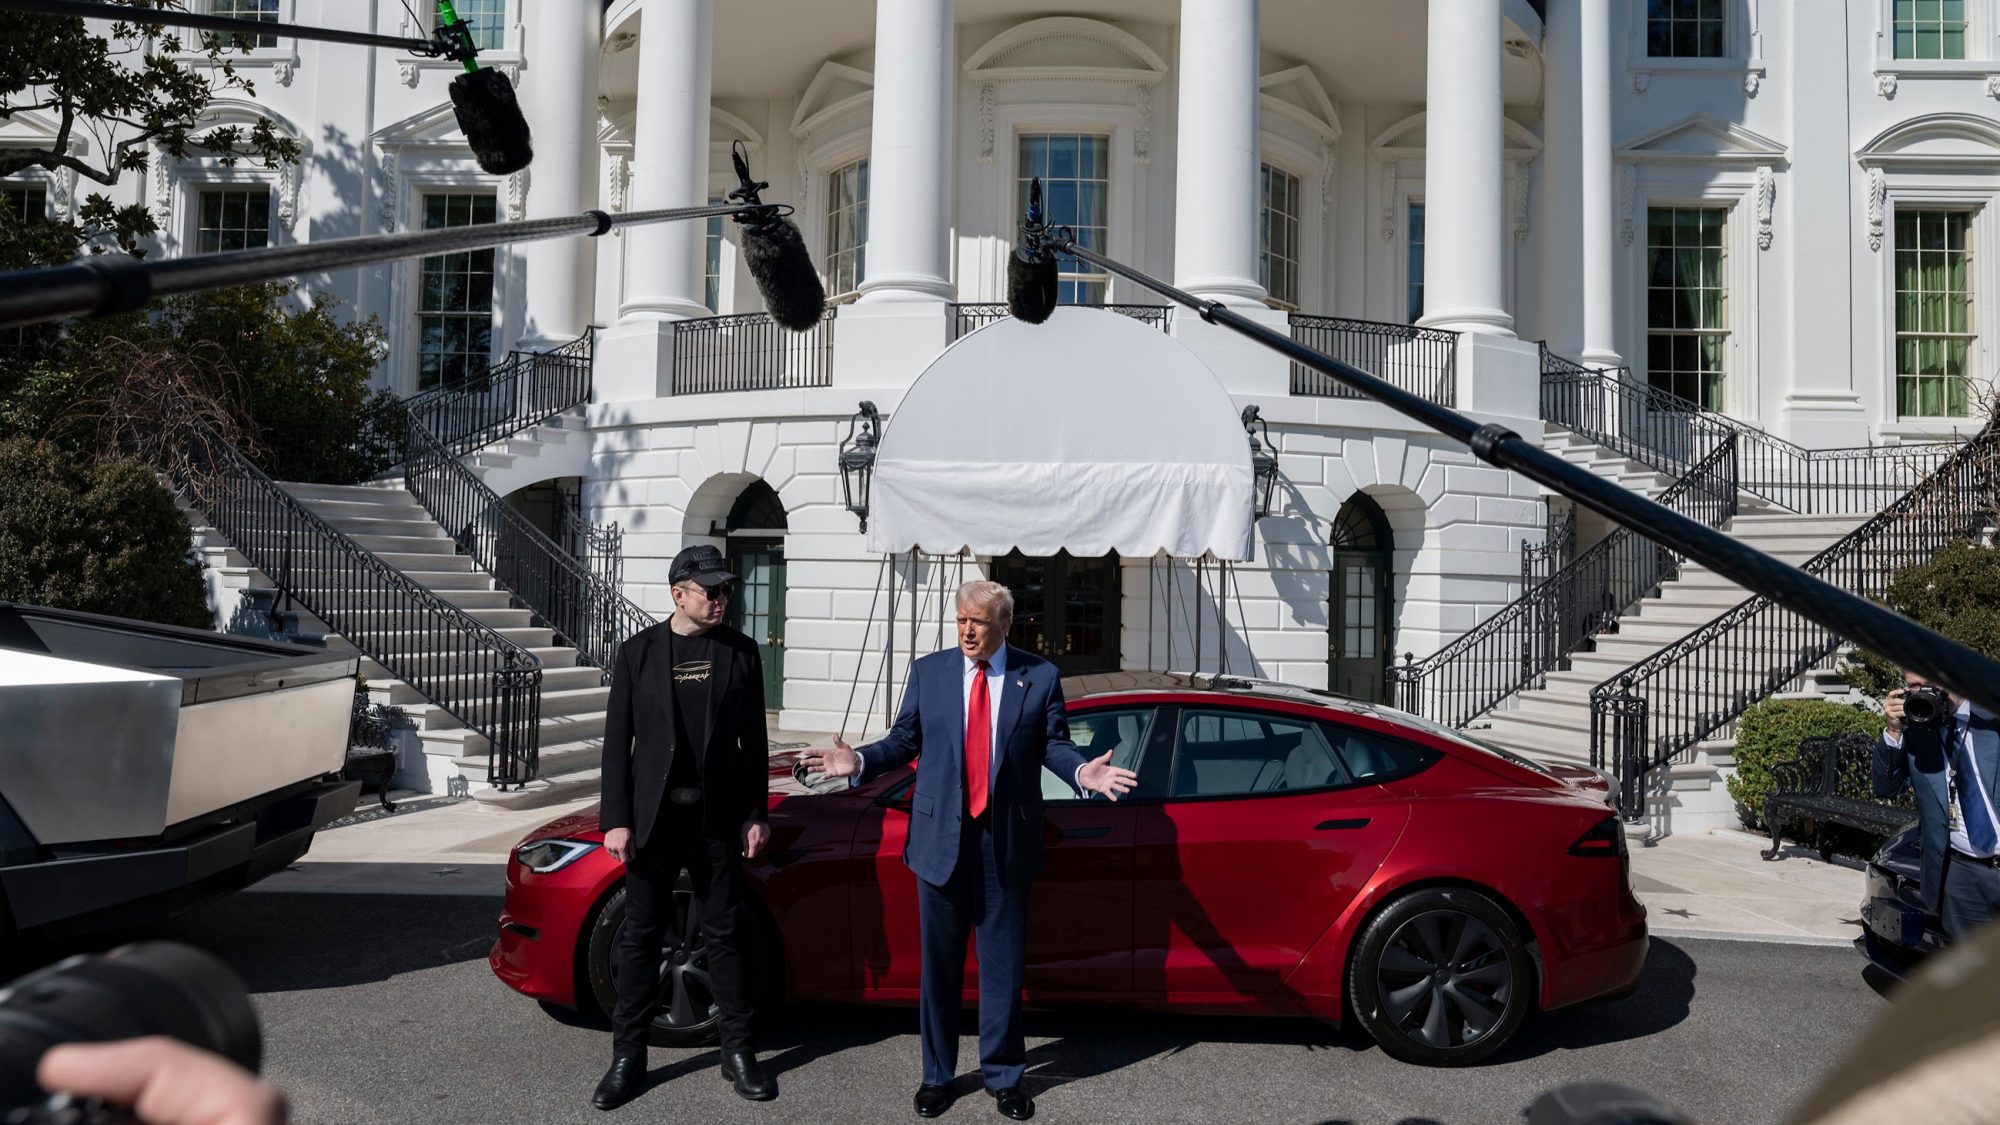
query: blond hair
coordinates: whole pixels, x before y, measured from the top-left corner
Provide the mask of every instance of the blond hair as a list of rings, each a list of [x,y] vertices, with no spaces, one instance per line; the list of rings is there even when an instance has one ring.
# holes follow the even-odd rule
[[[988,580],[975,580],[964,583],[957,591],[956,606],[962,608],[968,605],[986,608],[993,612],[997,622],[1011,622],[1014,611],[1014,600],[1010,590],[1002,584]]]

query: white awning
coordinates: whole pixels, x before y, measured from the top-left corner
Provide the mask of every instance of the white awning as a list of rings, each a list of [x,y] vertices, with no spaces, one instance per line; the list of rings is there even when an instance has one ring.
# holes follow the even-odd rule
[[[867,537],[871,551],[1000,554],[1016,549],[1038,557],[1052,554],[1199,557],[1248,561],[1252,551],[1253,479],[1248,439],[1228,393],[1198,356],[1155,326],[1103,310],[1064,306],[1040,327],[1005,319],[957,340],[918,378],[886,424],[876,457]]]

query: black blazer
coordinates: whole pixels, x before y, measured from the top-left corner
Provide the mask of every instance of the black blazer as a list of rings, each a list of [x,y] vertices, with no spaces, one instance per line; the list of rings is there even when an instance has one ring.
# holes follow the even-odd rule
[[[630,828],[637,846],[644,846],[665,806],[665,790],[676,747],[668,622],[660,622],[626,639],[614,658],[602,756],[601,829]],[[709,736],[702,761],[704,799],[699,808],[707,833],[730,839],[746,820],[767,818],[768,742],[760,651],[748,637],[729,626],[717,626],[707,636],[732,654],[716,665],[709,695]]]

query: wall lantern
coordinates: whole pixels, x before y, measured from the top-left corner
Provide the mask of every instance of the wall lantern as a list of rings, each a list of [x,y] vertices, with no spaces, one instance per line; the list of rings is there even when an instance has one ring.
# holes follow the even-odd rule
[[[1267,425],[1261,416],[1259,407],[1253,404],[1244,407],[1241,417],[1249,441],[1254,482],[1255,516],[1261,518],[1272,514],[1272,501],[1279,468],[1275,448],[1270,442]]]
[[[874,404],[866,400],[859,402],[859,410],[851,417],[849,435],[840,445],[839,466],[845,509],[858,517],[861,531],[866,532],[869,507],[870,484],[881,430],[880,414]]]

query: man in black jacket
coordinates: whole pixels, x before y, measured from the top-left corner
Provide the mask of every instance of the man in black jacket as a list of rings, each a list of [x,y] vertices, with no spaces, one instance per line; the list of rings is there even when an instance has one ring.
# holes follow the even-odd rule
[[[662,948],[673,920],[673,891],[681,870],[688,870],[719,1016],[723,1073],[745,1099],[769,1100],[777,1090],[752,1053],[744,883],[739,860],[755,858],[767,846],[767,740],[761,657],[754,642],[721,621],[735,580],[715,547],[699,546],[680,551],[669,571],[675,615],[626,639],[614,660],[604,740],[600,816],[607,852],[625,864],[626,916],[617,951],[613,1062],[594,1092],[593,1106],[611,1110],[633,1099],[644,1088],[649,1031],[658,1004]]]

